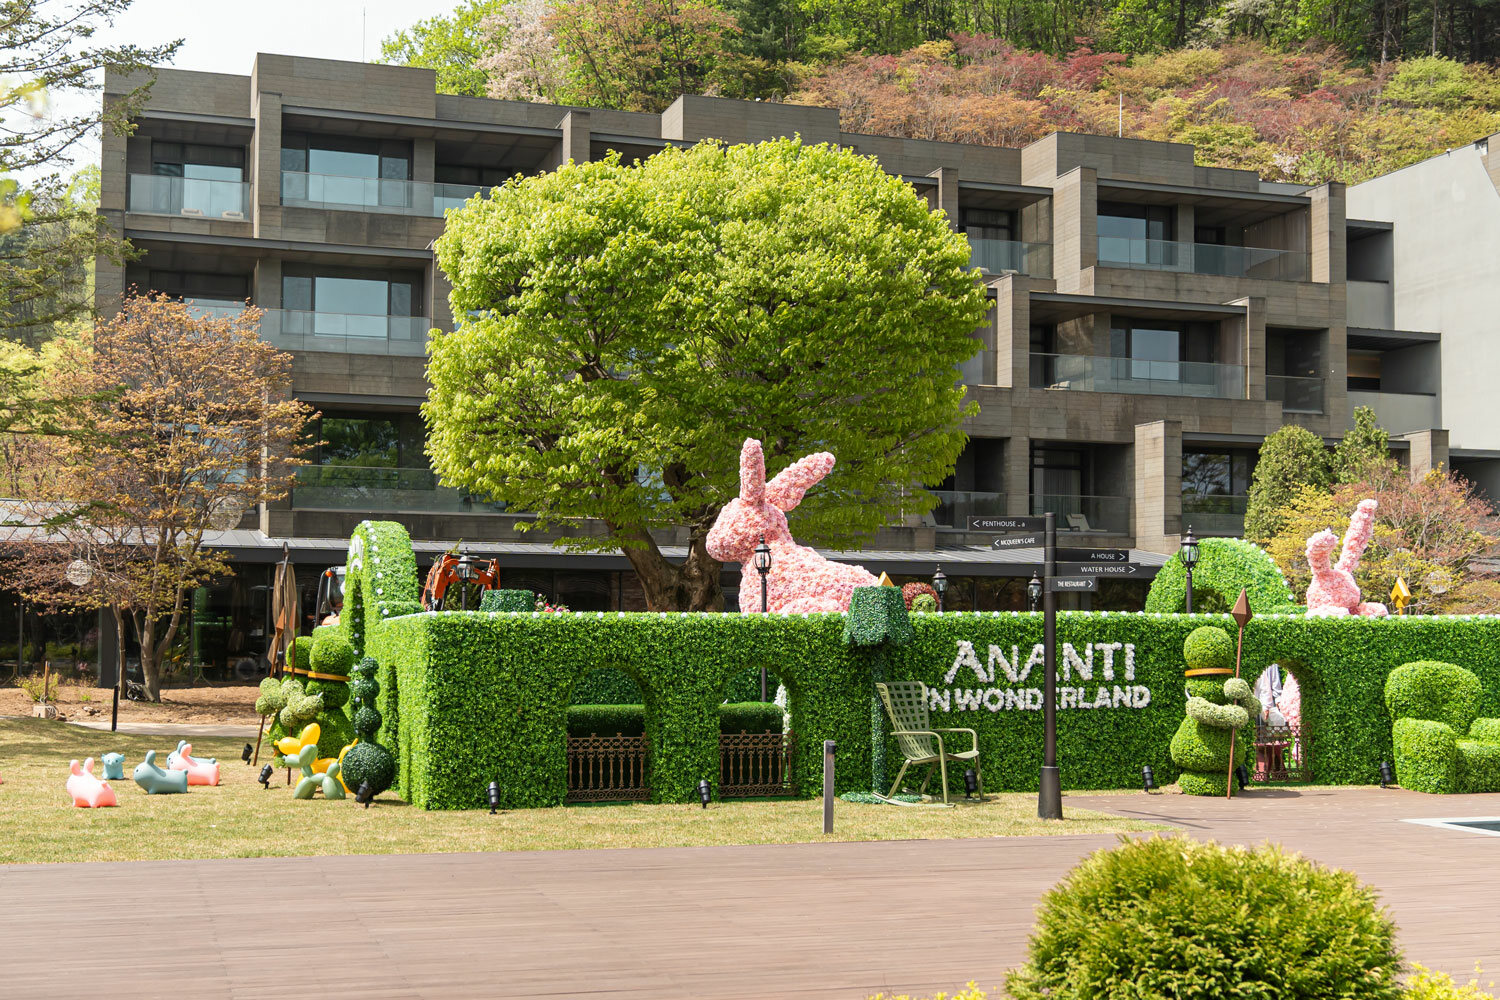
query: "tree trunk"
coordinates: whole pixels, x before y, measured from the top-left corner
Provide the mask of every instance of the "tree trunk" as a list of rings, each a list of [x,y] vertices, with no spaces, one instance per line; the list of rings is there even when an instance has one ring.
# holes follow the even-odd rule
[[[155,620],[144,613],[138,612],[135,617],[135,623],[140,649],[140,658],[143,683],[148,699],[154,702],[160,702],[160,672],[158,651],[155,640]]]
[[[639,532],[625,535],[644,543],[644,547],[634,546],[622,549],[641,582],[649,611],[722,611],[724,604],[718,578],[723,565],[707,555],[705,535],[695,532],[690,542],[688,556],[682,565],[671,563],[647,533]]]

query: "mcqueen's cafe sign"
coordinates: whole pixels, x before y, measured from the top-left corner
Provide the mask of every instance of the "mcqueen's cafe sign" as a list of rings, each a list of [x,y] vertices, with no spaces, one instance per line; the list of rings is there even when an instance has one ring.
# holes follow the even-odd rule
[[[1006,647],[990,644],[983,658],[970,641],[958,640],[956,657],[943,678],[944,688],[929,688],[930,711],[973,711],[1042,710],[1043,704],[1042,676],[1045,659],[1043,642],[1033,645],[1023,662],[1018,644]],[[1118,642],[1085,644],[1081,652],[1070,642],[1060,643],[1059,710],[1144,709],[1151,701],[1151,692],[1146,686],[1135,684],[1135,644]],[[980,687],[957,687],[968,679],[979,682]],[[1037,687],[1024,686],[1029,678]]]

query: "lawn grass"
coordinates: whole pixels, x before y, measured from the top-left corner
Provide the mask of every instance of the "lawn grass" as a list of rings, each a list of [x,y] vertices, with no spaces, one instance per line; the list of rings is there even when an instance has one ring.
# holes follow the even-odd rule
[[[936,809],[837,803],[834,835],[821,834],[821,800],[749,800],[697,805],[616,805],[508,811],[491,817],[486,810],[425,813],[386,794],[367,810],[352,801],[294,801],[281,770],[266,791],[255,781],[257,770],[240,762],[241,739],[207,738],[194,741],[194,754],[220,759],[221,786],[192,788],[186,795],[145,795],[128,777],[147,749],[156,749],[161,764],[176,742],[162,737],[115,734],[35,719],[0,718],[0,863],[41,863],[124,860],[685,846],[1110,833],[1165,829],[1160,825],[1071,808],[1062,822],[1038,820],[1034,794],[999,794],[983,805]],[[111,782],[121,805],[98,810],[73,808],[65,790],[69,759],[98,758],[111,750],[125,754],[126,780]]]

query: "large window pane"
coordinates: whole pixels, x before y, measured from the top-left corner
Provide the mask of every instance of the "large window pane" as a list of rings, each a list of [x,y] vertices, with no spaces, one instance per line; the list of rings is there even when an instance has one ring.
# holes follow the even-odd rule
[[[380,159],[379,154],[317,148],[308,149],[309,171],[313,173],[351,177],[363,177],[376,178],[380,176]]]
[[[314,292],[315,309],[319,312],[388,316],[388,284],[385,280],[332,277],[316,277]]]
[[[1173,329],[1156,329],[1136,327],[1131,332],[1132,378],[1171,381],[1179,381],[1180,369],[1177,363],[1180,359],[1180,333]]]
[[[321,449],[321,464],[368,467],[397,467],[399,453],[399,438],[396,423],[389,419],[334,418],[326,417],[321,421],[324,443]]]

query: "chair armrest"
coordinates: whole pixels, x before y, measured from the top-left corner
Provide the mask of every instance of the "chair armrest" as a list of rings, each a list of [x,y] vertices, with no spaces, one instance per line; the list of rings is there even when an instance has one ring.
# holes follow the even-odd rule
[[[945,750],[941,730],[896,730],[891,732],[891,736],[920,735],[931,736],[937,740],[939,756],[944,756]]]
[[[938,730],[938,732],[949,733],[966,733],[971,737],[972,743],[972,749],[977,751],[978,747],[977,733],[972,728],[945,728]]]

